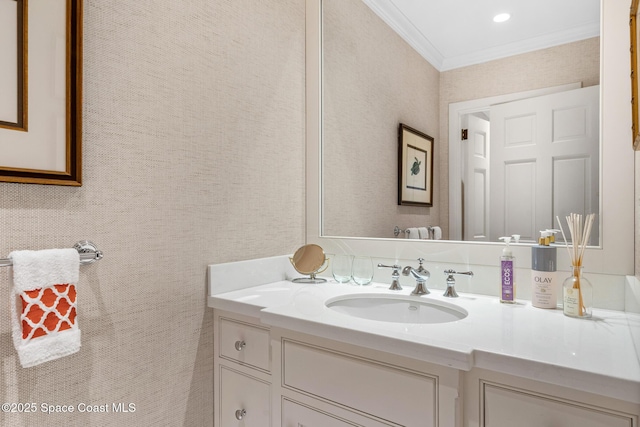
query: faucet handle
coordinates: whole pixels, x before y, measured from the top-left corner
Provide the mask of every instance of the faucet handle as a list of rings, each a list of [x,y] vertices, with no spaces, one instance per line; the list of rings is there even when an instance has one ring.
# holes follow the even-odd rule
[[[448,269],[450,270],[444,270],[444,274],[449,276],[451,277],[454,275],[467,275],[473,278],[474,274],[472,271],[460,272],[454,271],[456,270]]]
[[[392,270],[392,282],[390,287],[389,290],[402,290],[402,287],[400,286],[399,279],[400,274],[399,272],[402,267],[401,266],[396,264],[392,265],[386,265],[379,263],[377,268],[391,268]]]
[[[419,265],[417,269],[416,270],[421,273],[425,273],[429,274],[428,270],[423,266],[424,258],[418,258]]]
[[[444,270],[444,274],[448,276],[446,280],[447,288],[443,296],[448,297],[459,297],[455,289],[455,280],[453,276],[457,274],[460,275],[467,275],[471,277],[474,275],[472,271],[462,272],[457,272],[454,270],[450,269],[448,270]]]

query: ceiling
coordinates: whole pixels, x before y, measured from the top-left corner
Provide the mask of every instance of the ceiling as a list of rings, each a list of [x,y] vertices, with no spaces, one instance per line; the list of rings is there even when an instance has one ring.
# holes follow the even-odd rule
[[[600,0],[363,0],[367,5],[439,71],[444,71],[575,41],[598,36],[600,32]],[[493,23],[493,16],[503,12],[509,12],[512,18],[502,23]]]

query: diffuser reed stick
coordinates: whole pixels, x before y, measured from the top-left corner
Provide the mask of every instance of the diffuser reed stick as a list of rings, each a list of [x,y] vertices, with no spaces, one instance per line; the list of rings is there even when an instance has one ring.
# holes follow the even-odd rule
[[[571,249],[567,242],[565,233],[561,222],[556,215],[571,262],[573,269],[573,289],[576,289],[578,293],[578,315],[581,317],[586,314],[587,308],[584,302],[583,293],[580,280],[580,268],[581,270],[585,250],[588,243],[595,215],[596,214],[588,214],[584,220],[582,215],[573,213],[565,217],[571,238]]]

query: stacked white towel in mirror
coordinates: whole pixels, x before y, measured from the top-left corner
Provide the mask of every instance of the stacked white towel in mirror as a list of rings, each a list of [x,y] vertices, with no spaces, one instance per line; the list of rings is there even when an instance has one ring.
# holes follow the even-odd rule
[[[431,227],[411,227],[404,230],[405,236],[408,239],[419,239],[426,240],[430,239],[437,240],[442,240],[442,231],[441,227],[437,226],[433,226]]]

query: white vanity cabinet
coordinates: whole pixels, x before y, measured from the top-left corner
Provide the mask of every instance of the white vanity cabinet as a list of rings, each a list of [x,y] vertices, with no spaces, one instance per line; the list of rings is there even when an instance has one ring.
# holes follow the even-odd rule
[[[215,427],[245,426],[326,427],[359,426],[373,427],[386,426],[462,426],[458,400],[461,379],[457,370],[333,341],[280,329],[268,329],[256,319],[216,310],[214,323],[216,334],[214,347],[215,357],[214,396]]]
[[[465,374],[465,394],[464,398],[465,416],[465,427],[510,427],[514,426],[525,427],[552,426],[557,427],[637,427],[639,406],[595,394],[597,390],[589,393],[480,369],[475,369]]]
[[[271,427],[272,390],[271,383],[271,358],[269,329],[261,325],[257,319],[216,311],[214,322],[215,337],[214,348],[214,425],[218,427]]]
[[[372,350],[340,341],[264,325],[256,318],[215,309],[215,331],[214,418],[216,427],[336,427],[355,426],[378,427],[386,426],[447,427],[534,427],[542,426],[565,427],[639,427],[640,405],[600,395],[598,390],[579,390],[474,367],[468,372],[393,354],[393,347],[386,351]]]
[[[282,425],[295,427],[354,426],[462,426],[458,403],[461,379],[459,371],[449,368],[322,338],[274,328],[272,332],[273,359],[282,361],[273,369],[273,377],[280,377],[278,393],[281,397]]]

